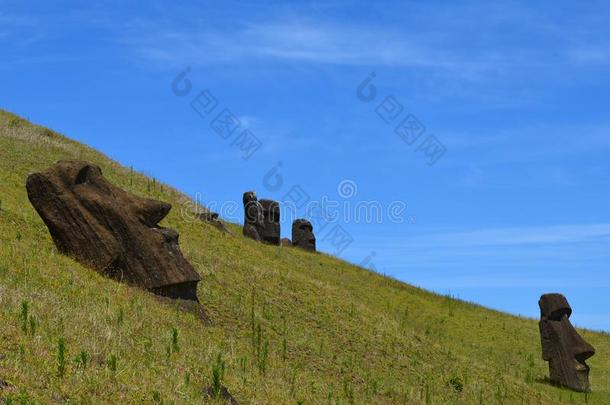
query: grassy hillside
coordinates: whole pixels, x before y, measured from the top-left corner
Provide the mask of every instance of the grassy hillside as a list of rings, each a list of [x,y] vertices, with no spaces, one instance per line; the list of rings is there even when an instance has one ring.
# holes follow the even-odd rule
[[[226,235],[210,225],[180,215],[185,199],[179,192],[133,172],[89,148],[0,110],[0,378],[12,386],[0,389],[0,396],[10,403],[199,403],[207,401],[201,390],[212,383],[212,369],[220,355],[225,364],[223,383],[242,404],[378,403],[399,404],[509,404],[610,403],[610,336],[583,330],[582,334],[599,352],[589,362],[594,393],[587,396],[551,386],[544,381],[548,371],[541,357],[537,321],[511,316],[418,289],[321,254],[263,245],[242,237],[238,225],[228,224],[236,236]],[[179,230],[182,251],[202,276],[198,293],[213,322],[211,326],[143,291],[104,278],[57,252],[44,224],[26,199],[25,180],[28,173],[46,168],[58,159],[80,158],[98,164],[111,182],[138,194],[171,202],[174,207],[162,224]],[[233,190],[238,200],[243,190]]]

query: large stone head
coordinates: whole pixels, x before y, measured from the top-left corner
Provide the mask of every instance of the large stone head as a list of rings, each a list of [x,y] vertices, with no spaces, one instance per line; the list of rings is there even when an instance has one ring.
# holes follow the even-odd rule
[[[313,227],[310,221],[303,219],[296,219],[292,225],[292,242],[293,246],[299,247],[307,250],[314,251],[316,250],[316,240],[313,231]]]
[[[541,318],[539,324],[541,339],[543,359],[549,362],[550,379],[553,383],[571,388],[580,392],[590,391],[589,374],[589,368],[585,361],[595,354],[595,349],[580,336],[569,320],[572,310],[564,296],[560,294],[543,294],[538,302],[541,312]]]
[[[196,289],[200,277],[190,264],[183,256],[178,245],[178,232],[157,225],[171,210],[170,204],[133,195],[109,183],[103,176],[99,167],[83,161],[59,161],[44,172],[31,174],[27,179],[26,187],[30,201],[45,223],[59,251],[111,278],[144,288],[157,294],[174,298],[197,300]]]

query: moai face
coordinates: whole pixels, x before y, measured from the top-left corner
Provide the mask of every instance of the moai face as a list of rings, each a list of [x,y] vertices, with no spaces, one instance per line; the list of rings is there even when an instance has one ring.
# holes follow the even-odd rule
[[[262,241],[275,245],[280,245],[280,212],[279,203],[272,200],[262,199],[258,202],[261,204],[263,212],[263,223],[259,231]]]
[[[315,237],[313,233],[313,227],[311,223],[307,220],[303,219],[298,219],[293,222],[292,227],[292,240],[293,246],[299,247],[308,250],[312,251],[316,251],[316,241]]]
[[[589,368],[585,361],[595,354],[595,349],[580,336],[569,320],[572,311],[565,297],[560,294],[543,294],[538,302],[541,312],[541,318],[539,324],[541,339],[543,359],[549,362],[550,379],[552,383],[564,386],[580,392],[590,391],[589,374]]]
[[[108,182],[103,176],[99,167],[83,161],[60,161],[41,173],[35,173],[28,176],[26,186],[30,201],[47,226],[55,244],[59,251],[111,278],[144,288],[157,294],[174,298],[197,300],[196,289],[200,277],[190,264],[183,256],[178,245],[178,232],[157,225],[167,215],[171,208],[170,204],[133,195]]]

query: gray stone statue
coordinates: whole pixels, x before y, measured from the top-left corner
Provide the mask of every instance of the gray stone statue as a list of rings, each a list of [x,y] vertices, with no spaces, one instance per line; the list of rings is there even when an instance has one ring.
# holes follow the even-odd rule
[[[541,312],[541,317],[539,324],[542,348],[542,356],[544,360],[549,362],[550,379],[552,383],[570,388],[577,391],[584,392],[590,391],[589,374],[589,368],[585,361],[595,354],[595,349],[580,336],[569,320],[572,310],[565,297],[559,293],[543,294],[538,302]]]

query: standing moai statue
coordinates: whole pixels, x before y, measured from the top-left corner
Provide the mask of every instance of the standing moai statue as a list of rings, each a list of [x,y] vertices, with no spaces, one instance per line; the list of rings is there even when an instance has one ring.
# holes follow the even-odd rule
[[[539,324],[542,348],[542,356],[544,360],[549,362],[550,379],[552,383],[564,386],[580,392],[590,392],[589,373],[589,368],[585,361],[595,354],[595,349],[580,336],[569,320],[572,310],[565,297],[559,293],[543,294],[539,301],[541,316]]]
[[[259,234],[263,242],[275,245],[280,245],[280,209],[279,204],[277,201],[266,199],[261,199],[259,202],[262,207],[263,215],[263,221],[262,226],[259,230]]]
[[[243,194],[244,218],[243,235],[252,239],[259,241],[262,240],[258,230],[262,227],[263,221],[263,210],[261,205],[258,201],[255,191],[248,191]]]
[[[243,193],[244,217],[244,223],[243,232],[244,236],[248,237],[255,240],[264,242],[275,245],[280,245],[280,214],[279,203],[275,201],[266,199],[257,200],[256,192],[252,191]]]
[[[313,231],[313,227],[310,221],[303,219],[296,219],[292,225],[292,242],[293,246],[299,247],[311,251],[316,251],[316,240]]]

